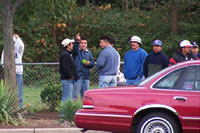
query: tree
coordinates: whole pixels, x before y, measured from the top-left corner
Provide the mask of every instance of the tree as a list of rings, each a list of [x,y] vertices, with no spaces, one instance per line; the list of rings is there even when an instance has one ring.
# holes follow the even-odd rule
[[[85,3],[86,7],[89,7],[89,0],[85,0]]]
[[[2,18],[3,36],[4,54],[4,74],[5,80],[6,80],[11,83],[13,89],[17,88],[16,87],[16,71],[15,64],[14,53],[13,36],[13,21],[14,15],[18,8],[23,4],[24,0],[0,0],[0,2],[2,6]]]
[[[121,0],[121,6],[122,10],[128,10],[128,0]]]
[[[178,16],[177,5],[177,1],[175,0],[171,0],[171,9],[170,7],[171,15],[171,34],[176,34],[178,31],[178,25],[177,27],[178,23]]]

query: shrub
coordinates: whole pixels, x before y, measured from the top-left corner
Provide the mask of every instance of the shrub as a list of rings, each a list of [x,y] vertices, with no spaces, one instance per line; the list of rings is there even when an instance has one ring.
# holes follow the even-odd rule
[[[49,83],[45,85],[44,84],[44,89],[42,90],[40,95],[42,102],[46,104],[49,108],[50,111],[55,111],[58,106],[59,106],[61,101],[62,91],[61,84],[56,82],[53,82]]]
[[[70,100],[63,103],[62,103],[60,108],[60,112],[62,115],[62,119],[67,121],[72,122],[74,121],[74,117],[77,110],[82,108],[82,102],[79,98],[77,101]]]
[[[12,118],[17,117],[19,106],[17,96],[17,94],[15,90],[12,90],[11,86],[8,82],[1,80],[0,83],[0,123],[1,121],[4,125],[5,121],[7,124],[10,123],[14,125],[17,125],[18,123]]]

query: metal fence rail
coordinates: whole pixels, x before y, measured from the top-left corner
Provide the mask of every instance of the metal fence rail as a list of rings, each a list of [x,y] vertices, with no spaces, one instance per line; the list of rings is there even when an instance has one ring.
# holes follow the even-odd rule
[[[29,63],[15,64],[18,65],[23,65],[24,69],[23,75],[24,81],[24,85],[29,86],[42,86],[47,83],[56,81],[60,82],[59,65],[59,63],[55,62],[57,63]],[[95,67],[90,70],[90,85],[98,85],[98,72],[96,68]],[[3,79],[4,77],[4,70],[1,63],[0,72],[0,78]],[[122,70],[123,63],[121,63],[121,65],[120,69]]]

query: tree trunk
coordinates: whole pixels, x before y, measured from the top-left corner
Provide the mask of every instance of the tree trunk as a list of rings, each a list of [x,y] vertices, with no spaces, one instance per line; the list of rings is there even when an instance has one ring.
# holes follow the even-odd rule
[[[171,9],[170,7],[171,13],[171,32],[170,30],[171,34],[176,34],[178,31],[178,25],[177,27],[178,20],[177,16],[178,16],[177,8],[175,0],[171,0]]]
[[[121,9],[124,10],[125,8],[125,0],[121,0]]]
[[[141,0],[137,0],[137,8],[139,11]]]
[[[133,9],[134,8],[134,4],[133,0],[130,0],[130,8]]]
[[[124,3],[125,5],[125,10],[128,10],[128,0],[123,1],[126,3]]]
[[[14,53],[13,30],[13,12],[11,11],[12,3],[10,0],[6,0],[2,1],[2,11],[3,29],[3,34],[4,52],[4,74],[5,80],[11,83],[13,89],[17,88],[16,87],[16,71],[15,64]]]
[[[89,0],[85,0],[85,3],[86,7],[89,7]]]
[[[4,53],[4,79],[12,85],[12,89],[16,89],[17,85],[16,84],[16,71],[14,55],[15,53],[14,49],[13,34],[13,20],[14,14],[19,7],[23,4],[24,0],[18,0],[13,3],[13,0],[1,0],[0,2],[2,6],[2,19],[3,35]]]

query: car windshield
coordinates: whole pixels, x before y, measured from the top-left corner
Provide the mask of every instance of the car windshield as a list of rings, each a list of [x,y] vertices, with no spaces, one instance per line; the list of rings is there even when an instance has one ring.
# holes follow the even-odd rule
[[[154,74],[149,77],[148,77],[144,80],[137,84],[139,85],[136,86],[143,86],[148,82],[152,80],[154,78],[162,73],[164,73],[164,72],[169,70],[171,67],[176,66],[174,65],[169,67],[168,67]]]

